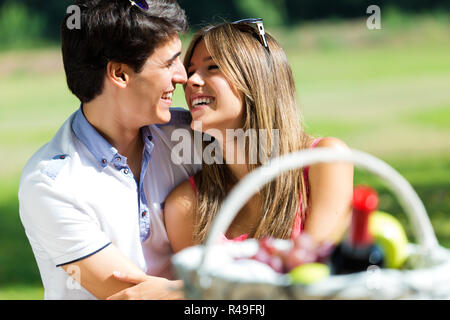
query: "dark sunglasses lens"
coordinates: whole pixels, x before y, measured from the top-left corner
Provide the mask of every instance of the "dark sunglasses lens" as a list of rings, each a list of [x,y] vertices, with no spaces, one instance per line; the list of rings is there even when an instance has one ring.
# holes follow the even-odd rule
[[[143,10],[146,11],[150,8],[149,7],[147,1],[143,0],[138,0],[134,2]]]

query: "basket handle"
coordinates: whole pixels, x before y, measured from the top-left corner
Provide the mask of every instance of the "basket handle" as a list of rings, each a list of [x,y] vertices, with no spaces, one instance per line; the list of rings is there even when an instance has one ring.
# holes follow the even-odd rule
[[[388,186],[398,199],[400,204],[406,212],[410,221],[412,222],[413,232],[423,253],[427,254],[438,246],[438,242],[423,204],[417,194],[407,180],[385,162],[369,154],[358,150],[348,150],[329,148],[305,149],[298,152],[288,154],[275,159],[251,172],[235,186],[224,202],[215,219],[203,249],[203,255],[197,270],[199,275],[204,274],[207,267],[212,247],[219,235],[224,233],[228,228],[239,211],[245,204],[260,188],[283,172],[319,163],[342,162],[351,162],[356,166],[367,170],[377,175],[387,182]]]

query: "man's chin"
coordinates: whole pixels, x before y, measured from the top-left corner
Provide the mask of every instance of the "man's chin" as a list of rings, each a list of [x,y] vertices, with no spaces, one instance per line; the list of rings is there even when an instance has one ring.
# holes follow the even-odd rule
[[[171,115],[170,110],[166,110],[168,111],[161,112],[157,114],[157,116],[155,120],[156,122],[153,124],[165,124],[169,123],[171,119]]]

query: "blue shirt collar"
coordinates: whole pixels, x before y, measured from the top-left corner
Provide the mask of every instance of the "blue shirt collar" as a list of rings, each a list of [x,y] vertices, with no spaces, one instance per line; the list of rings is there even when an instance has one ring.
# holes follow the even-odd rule
[[[112,146],[108,141],[101,136],[98,132],[87,120],[83,113],[82,106],[76,113],[72,123],[72,129],[77,138],[86,146],[89,151],[95,158],[100,166],[100,167],[105,168],[113,161],[115,161],[116,168],[118,164],[126,165],[127,158],[119,154],[117,149]],[[141,128],[141,132],[145,145],[145,152],[152,153],[154,146],[155,145],[151,142],[152,138],[151,132],[148,126]],[[120,158],[119,164],[118,162],[118,158]]]
[[[145,152],[147,152],[150,154],[151,154],[154,148],[154,143],[152,142],[153,138],[149,125],[141,128],[141,132],[142,138],[144,142],[145,146]]]

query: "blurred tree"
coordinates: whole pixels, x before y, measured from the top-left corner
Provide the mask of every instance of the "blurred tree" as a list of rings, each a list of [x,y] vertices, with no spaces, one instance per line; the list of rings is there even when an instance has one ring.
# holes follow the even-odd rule
[[[244,1],[240,0],[233,0],[239,10],[240,14],[247,17],[258,18],[263,18],[265,23],[269,26],[280,25],[286,24],[286,20],[287,16],[285,0],[248,0]]]
[[[260,17],[264,19],[267,25],[288,25],[297,24],[306,20],[361,17],[366,15],[366,10],[369,5],[374,4],[374,0],[248,0],[232,0],[228,1],[218,0],[177,0],[186,11],[191,25],[194,29],[206,24],[226,20],[230,21],[242,18],[253,17]],[[22,4],[26,6],[30,17],[36,15],[41,17],[42,26],[36,29],[45,38],[55,41],[59,40],[59,27],[68,6],[72,4],[74,0],[13,0],[15,4]],[[408,13],[420,13],[432,10],[439,10],[450,12],[450,0],[376,0],[376,4],[383,8],[396,8],[401,14]],[[12,0],[0,0],[0,8],[5,3]],[[9,32],[4,29],[0,29],[1,34]],[[2,22],[3,26],[7,27],[6,22]],[[4,20],[6,16],[1,19]]]
[[[11,1],[18,4],[22,4],[27,7],[30,14],[30,16],[40,16],[44,18],[44,23],[43,27],[41,31],[42,36],[46,38],[55,40],[59,39],[59,33],[60,35],[59,27],[68,6],[74,2],[73,0],[13,0],[0,0],[0,6],[3,4]]]
[[[294,24],[300,21],[335,18],[352,18],[365,16],[368,6],[375,4],[382,8],[396,8],[403,13],[421,13],[432,10],[450,11],[450,0],[429,0],[425,1],[421,0],[379,0],[375,1],[371,0],[323,0],[319,1],[315,0],[285,0],[288,16],[288,22]]]
[[[179,0],[180,5],[185,9],[190,22],[194,29],[207,24],[225,21],[234,21],[240,19],[252,17],[259,17],[263,18],[266,24],[270,26],[284,24],[287,16],[285,8],[285,0],[234,0],[226,2],[222,1],[200,0]]]
[[[42,16],[35,14],[31,14],[29,9],[22,3],[18,3],[9,1],[3,3],[0,8],[0,48],[3,49],[20,48],[33,46],[38,44],[42,39],[43,31],[45,27],[45,21]]]
[[[181,7],[185,10],[189,20],[190,25],[194,28],[198,28],[211,23],[220,22],[224,20],[233,20],[239,14],[239,10],[235,4],[236,1],[193,0],[178,0]]]

